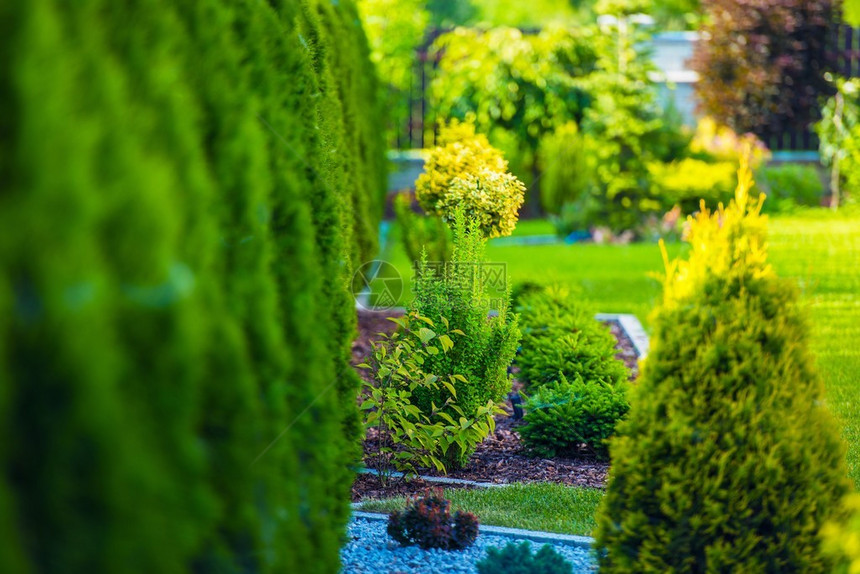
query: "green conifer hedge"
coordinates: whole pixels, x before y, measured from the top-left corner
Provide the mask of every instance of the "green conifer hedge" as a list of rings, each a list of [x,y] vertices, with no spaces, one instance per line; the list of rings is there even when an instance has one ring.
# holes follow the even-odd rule
[[[821,550],[820,527],[839,513],[839,502],[849,489],[842,444],[824,401],[823,388],[807,348],[807,328],[797,306],[796,288],[777,278],[767,263],[764,217],[759,214],[760,204],[746,196],[752,182],[747,168],[742,168],[736,202],[712,215],[704,209],[690,225],[690,260],[667,264],[663,304],[655,314],[652,348],[631,401],[631,410],[611,446],[613,466],[596,533],[602,573],[673,572],[828,572],[831,564]]]
[[[366,42],[352,1],[100,0],[34,0],[0,5],[0,251],[0,572],[336,572],[360,430],[354,398],[358,382],[347,361],[356,318],[349,290],[353,264],[372,256],[383,197],[382,123]]]

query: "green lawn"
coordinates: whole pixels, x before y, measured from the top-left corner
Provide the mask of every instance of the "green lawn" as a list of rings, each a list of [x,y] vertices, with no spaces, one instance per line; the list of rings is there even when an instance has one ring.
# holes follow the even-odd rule
[[[662,271],[662,259],[657,244],[609,245],[577,244],[568,245],[562,243],[547,245],[489,245],[487,249],[487,261],[506,263],[508,281],[513,284],[525,281],[560,282],[580,288],[584,297],[591,302],[596,311],[610,313],[633,313],[647,324],[647,316],[660,293],[659,283],[648,274]],[[394,227],[383,258],[398,269],[406,285],[401,303],[404,304],[412,299],[410,286],[413,268],[399,242],[399,231]],[[519,233],[524,233],[521,228],[529,230],[534,234],[552,233],[552,226],[545,221],[526,221],[518,224]],[[682,250],[681,244],[668,245],[670,255],[675,256]]]
[[[555,484],[539,483],[535,484],[519,484],[502,487],[478,490],[446,489],[444,495],[452,501],[452,510],[465,510],[473,513],[478,517],[481,524],[520,528],[568,534],[589,535],[595,527],[594,515],[602,494],[598,489],[570,487]],[[360,510],[374,512],[389,512],[403,509],[405,502],[404,497],[366,502],[360,506]]]
[[[803,216],[773,218],[770,226],[771,260],[780,276],[796,279],[802,290],[802,302],[808,306],[812,329],[812,344],[827,390],[829,404],[842,424],[843,437],[848,446],[849,474],[860,489],[860,216],[842,217],[816,213]]]
[[[860,215],[847,216],[833,215],[823,209],[798,215],[773,217],[770,226],[771,260],[780,275],[797,281],[802,288],[802,303],[808,306],[812,327],[812,345],[827,387],[828,399],[842,425],[844,438],[849,447],[848,458],[851,477],[860,486]],[[527,246],[488,246],[488,260],[507,263],[508,280],[514,283],[528,280],[559,281],[578,286],[597,311],[634,313],[648,327],[648,315],[659,295],[659,283],[648,274],[663,270],[659,248],[654,244],[611,246],[584,244],[566,244]],[[408,282],[412,274],[411,265],[400,247],[395,228],[383,257],[394,264]],[[520,223],[518,234],[545,234],[553,232],[548,222],[529,221]],[[677,255],[683,246],[669,245],[670,255]],[[410,297],[408,288],[404,301]]]

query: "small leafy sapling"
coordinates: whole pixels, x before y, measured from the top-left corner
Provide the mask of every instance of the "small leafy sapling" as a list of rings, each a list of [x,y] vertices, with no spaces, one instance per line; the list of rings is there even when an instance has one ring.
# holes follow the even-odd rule
[[[446,354],[454,347],[454,337],[464,337],[463,331],[450,328],[449,322],[443,317],[438,325],[414,311],[403,317],[390,319],[400,327],[392,336],[381,335],[381,339],[372,343],[373,350],[369,362],[357,365],[372,372],[372,382],[364,381],[366,398],[361,406],[365,428],[377,428],[377,454],[371,460],[383,484],[388,482],[394,470],[402,472],[408,477],[417,476],[417,467],[432,468],[446,473],[445,454],[452,448],[464,451],[472,449],[495,429],[494,416],[500,409],[493,401],[478,408],[474,416],[468,417],[457,404],[456,382],[467,382],[463,375],[455,374],[442,377],[425,371],[424,367],[429,357]],[[445,388],[448,396],[442,405],[432,405],[430,412],[424,412],[412,403],[413,393],[420,389],[435,391]],[[460,415],[456,420],[449,412]]]

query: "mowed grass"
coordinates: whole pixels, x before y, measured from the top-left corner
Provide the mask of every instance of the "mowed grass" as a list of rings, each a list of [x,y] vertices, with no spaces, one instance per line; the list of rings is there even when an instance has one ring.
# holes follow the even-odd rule
[[[801,303],[807,307],[812,327],[811,341],[826,387],[829,404],[840,422],[847,445],[850,476],[860,488],[860,214],[842,215],[819,209],[795,215],[772,217],[770,224],[770,258],[778,274],[797,282],[801,289]],[[524,281],[556,281],[577,287],[597,312],[634,313],[648,328],[648,316],[661,295],[659,283],[649,275],[664,269],[658,245],[649,243],[630,245],[561,244],[524,246],[506,245],[489,245],[487,251],[488,261],[506,262],[508,281],[514,284]],[[412,265],[403,252],[395,228],[383,257],[398,268],[406,283],[402,305],[412,299],[409,284],[412,274]],[[518,226],[517,235],[551,233],[551,227],[546,221],[523,221]],[[673,257],[683,252],[684,246],[671,243],[667,248]]]
[[[771,261],[779,275],[797,281],[802,291],[802,303],[807,306],[812,330],[811,341],[826,388],[828,403],[841,424],[843,438],[848,447],[847,457],[850,475],[860,489],[860,215],[844,216],[815,212],[797,216],[772,218],[770,228]]]
[[[482,524],[579,535],[590,535],[596,526],[594,516],[603,492],[599,489],[572,487],[547,483],[534,483],[475,490],[445,489],[445,496],[452,501],[452,511],[462,510],[474,513]],[[404,509],[405,498],[398,498],[369,501],[362,504],[359,510],[371,512],[388,512]]]
[[[488,261],[505,263],[507,280],[512,285],[526,281],[557,282],[577,288],[597,312],[634,314],[646,325],[650,311],[661,294],[659,282],[650,275],[663,269],[662,258],[658,246],[652,243],[625,245],[564,244],[536,245],[495,245],[491,242],[486,251]],[[412,300],[411,281],[413,274],[413,262],[408,259],[400,243],[398,230],[395,225],[390,235],[387,247],[381,258],[395,266],[404,280],[404,289],[400,304],[405,305]],[[524,235],[523,228],[541,236],[553,230],[545,220],[519,222],[515,235]],[[672,257],[676,256],[685,248],[680,244],[670,244],[667,249]]]

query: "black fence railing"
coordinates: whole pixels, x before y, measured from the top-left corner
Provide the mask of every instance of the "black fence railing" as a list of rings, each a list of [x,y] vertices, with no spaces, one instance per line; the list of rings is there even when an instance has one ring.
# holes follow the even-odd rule
[[[429,91],[431,83],[438,73],[439,55],[430,50],[435,40],[448,30],[444,29],[430,29],[427,34],[423,43],[416,51],[416,55],[411,82],[407,93],[404,97],[408,103],[401,110],[399,117],[394,118],[396,128],[389,144],[395,149],[403,150],[429,148],[435,145],[438,132],[437,127],[437,119],[429,103]],[[835,67],[838,74],[845,77],[860,77],[860,30],[845,25],[839,27],[833,37],[829,48],[835,55]],[[765,144],[773,151],[818,151],[819,140],[811,125],[802,128],[788,127],[769,134],[759,134]],[[523,30],[524,33],[536,33],[538,30]]]

